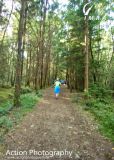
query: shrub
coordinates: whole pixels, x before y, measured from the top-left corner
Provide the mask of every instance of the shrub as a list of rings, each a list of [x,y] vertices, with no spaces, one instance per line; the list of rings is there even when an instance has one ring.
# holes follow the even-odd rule
[[[25,94],[22,94],[20,98],[21,102],[21,107],[15,108],[13,108],[12,102],[8,101],[4,103],[0,106],[0,117],[1,115],[0,120],[0,137],[1,139],[3,135],[4,138],[4,134],[6,134],[13,125],[18,124],[24,115],[25,115],[29,112],[32,111],[33,108],[38,101],[38,96],[34,93],[29,93]],[[12,109],[11,114],[8,114],[11,109]],[[2,143],[2,140],[0,139],[0,143]]]
[[[0,109],[0,115],[4,115],[8,113],[13,107],[11,103],[12,102],[7,101],[7,102],[1,104]]]
[[[42,97],[42,91],[41,90],[37,90],[36,93],[36,94],[38,97]]]
[[[27,94],[21,95],[21,103],[22,107],[29,108],[33,108],[33,107],[36,103],[38,101],[38,97],[33,93],[31,94]]]
[[[108,97],[112,95],[113,91],[108,89],[108,88],[105,87],[99,84],[93,84],[95,85],[91,85],[89,89],[89,91],[90,95],[94,96],[96,98],[103,98],[104,100],[104,97]]]
[[[31,93],[32,91],[32,89],[28,87],[22,87],[21,90],[21,94]]]
[[[0,127],[2,127],[11,128],[13,124],[13,123],[8,117],[4,116],[3,115],[0,119]]]
[[[101,98],[97,98],[95,99],[94,98],[86,100],[85,104],[86,104],[85,110],[88,110],[93,114],[100,124],[100,129],[103,134],[108,137],[114,141],[113,133],[114,125],[114,106],[112,102],[106,99]]]

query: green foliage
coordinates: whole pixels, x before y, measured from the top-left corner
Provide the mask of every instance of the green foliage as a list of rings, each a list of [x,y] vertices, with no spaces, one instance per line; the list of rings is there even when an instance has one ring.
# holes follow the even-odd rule
[[[92,98],[90,99],[89,99],[85,101],[86,107],[86,109],[93,111],[94,109],[97,110],[95,109],[99,110],[103,110],[101,109],[113,111],[112,107],[110,106],[110,102],[106,99],[103,100],[105,101],[101,101],[101,99],[96,99]]]
[[[0,119],[0,127],[2,127],[11,128],[13,125],[13,123],[11,119],[6,116],[2,116]]]
[[[22,87],[21,90],[21,94],[31,93],[32,91],[32,89],[28,87]]]
[[[109,91],[104,89],[104,88],[95,89],[95,90],[92,87],[91,91],[92,95],[94,95],[98,98],[92,97],[90,98],[85,100],[85,105],[86,103],[85,110],[91,111],[90,112],[93,114],[100,124],[100,128],[99,128],[103,134],[109,138],[114,141],[114,135],[113,137],[114,129],[114,109],[113,100],[110,98],[112,97],[108,98],[106,97],[109,97]],[[96,90],[96,92],[94,91]],[[106,96],[107,94],[108,96]]]
[[[73,102],[76,103],[78,103],[82,105],[86,111],[88,111],[92,113],[97,121],[100,125],[99,124],[99,129],[102,133],[104,135],[113,141],[114,141],[114,135],[113,137],[114,131],[114,101],[112,97],[112,91],[111,91],[107,89],[102,86],[98,85],[92,85],[90,89],[89,87],[89,92],[79,93],[74,94],[73,98]]]
[[[3,102],[10,98],[13,98],[13,89],[11,88],[0,88],[0,102]]]
[[[91,98],[91,96],[89,92],[88,91],[84,91],[84,95],[85,99],[88,98],[86,99]]]
[[[14,115],[14,119],[15,123],[18,123],[22,117],[26,115],[28,112],[32,111],[32,109],[36,106],[34,105],[38,102],[39,98],[35,93],[27,93],[29,94],[25,94],[21,95],[21,107],[16,110],[15,109]]]
[[[113,91],[108,89],[109,88],[105,88],[107,87],[100,84],[94,84],[90,86],[92,87],[89,88],[89,94],[94,97],[97,98],[102,98],[100,99],[104,98],[103,99],[108,96],[109,97],[112,95]]]
[[[38,97],[42,97],[43,94],[41,90],[38,90],[37,89],[36,94]]]
[[[30,93],[32,94],[27,94],[21,95],[21,108],[33,108],[33,107],[36,103],[38,100],[37,94],[36,96],[35,93]]]
[[[29,93],[23,94],[21,96],[21,107],[17,108],[13,108],[12,106],[12,102],[11,101],[7,101],[1,104],[0,109],[0,136],[1,140],[0,143],[4,143],[2,141],[5,133],[7,133],[9,129],[15,125],[16,124],[20,123],[21,119],[22,121],[23,115],[24,117],[27,113],[32,111],[32,110],[35,106],[35,105],[38,101],[41,96],[41,91],[40,94],[38,94],[31,92],[33,93]]]
[[[13,107],[11,103],[12,102],[7,101],[3,103],[0,105],[0,115],[4,115],[8,113]]]

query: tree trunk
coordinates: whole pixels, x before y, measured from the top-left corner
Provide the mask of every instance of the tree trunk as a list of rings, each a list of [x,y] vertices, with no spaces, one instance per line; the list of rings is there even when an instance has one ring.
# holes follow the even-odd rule
[[[21,58],[22,52],[22,39],[24,32],[23,34],[24,28],[24,20],[26,4],[26,0],[21,0],[21,4],[20,17],[19,23],[18,38],[18,51],[17,58],[16,71],[15,84],[15,88],[14,101],[14,105],[15,107],[19,107],[20,105],[20,99],[21,83],[21,70],[22,56]]]
[[[90,36],[90,52],[92,60],[92,63],[94,63],[94,58],[92,50],[92,43],[91,42],[92,40]],[[93,80],[95,84],[97,80],[96,77],[96,73],[95,75],[96,71],[96,68],[94,66],[94,70],[92,72]]]
[[[85,16],[85,74],[84,87],[84,91],[88,91],[88,70],[89,66],[88,68],[89,64],[89,58],[88,45],[88,16]]]
[[[43,10],[42,16],[43,14],[42,18],[43,18],[41,26],[41,33],[40,38],[41,36],[40,46],[41,54],[40,52],[41,56],[41,60],[40,71],[41,74],[40,75],[40,88],[42,89],[44,87],[43,84],[43,79],[44,77],[43,76],[44,64],[43,65],[44,61],[44,46],[45,48],[44,44],[45,36],[44,38],[45,30],[45,26],[46,14],[47,8],[48,0],[44,0],[42,4],[42,7],[44,7]]]
[[[23,72],[23,66],[24,64],[23,65],[24,61],[24,52],[25,48],[26,36],[25,38],[26,34],[25,36],[26,32],[26,23],[27,13],[27,9],[28,9],[26,5],[24,16],[24,24],[23,33],[22,46],[22,53],[21,57],[22,57],[21,70],[21,80],[22,82]]]

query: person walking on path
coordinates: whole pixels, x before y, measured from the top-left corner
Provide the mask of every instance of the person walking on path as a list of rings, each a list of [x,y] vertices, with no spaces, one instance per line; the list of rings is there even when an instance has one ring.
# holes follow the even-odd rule
[[[58,99],[58,95],[59,97],[61,83],[60,82],[58,77],[54,84],[54,91],[56,99]]]

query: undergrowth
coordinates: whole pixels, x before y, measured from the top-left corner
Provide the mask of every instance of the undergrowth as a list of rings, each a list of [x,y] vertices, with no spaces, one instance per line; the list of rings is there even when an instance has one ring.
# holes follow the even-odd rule
[[[114,141],[114,106],[113,93],[112,91],[105,88],[101,86],[102,87],[98,86],[94,85],[95,86],[91,86],[91,89],[90,87],[89,92],[84,93],[81,97],[75,96],[74,100],[73,101],[77,103],[78,102],[82,104],[83,108],[87,111],[91,112],[94,116],[97,121],[100,125],[99,124],[99,129],[102,133],[104,135],[113,141]],[[80,101],[78,100],[81,99]]]
[[[39,90],[37,95],[35,92],[31,92],[31,90],[30,89],[25,89],[21,92],[25,93],[23,95],[22,93],[20,99],[21,103],[21,107],[17,108],[13,107],[13,98],[12,100],[8,99],[4,102],[0,104],[0,140],[1,138],[0,143],[2,143],[2,141],[4,134],[8,132],[13,126],[19,123],[23,116],[25,116],[27,113],[32,111],[38,101],[41,97],[42,96],[42,92],[40,91]],[[28,90],[28,94],[27,91],[27,90]]]

